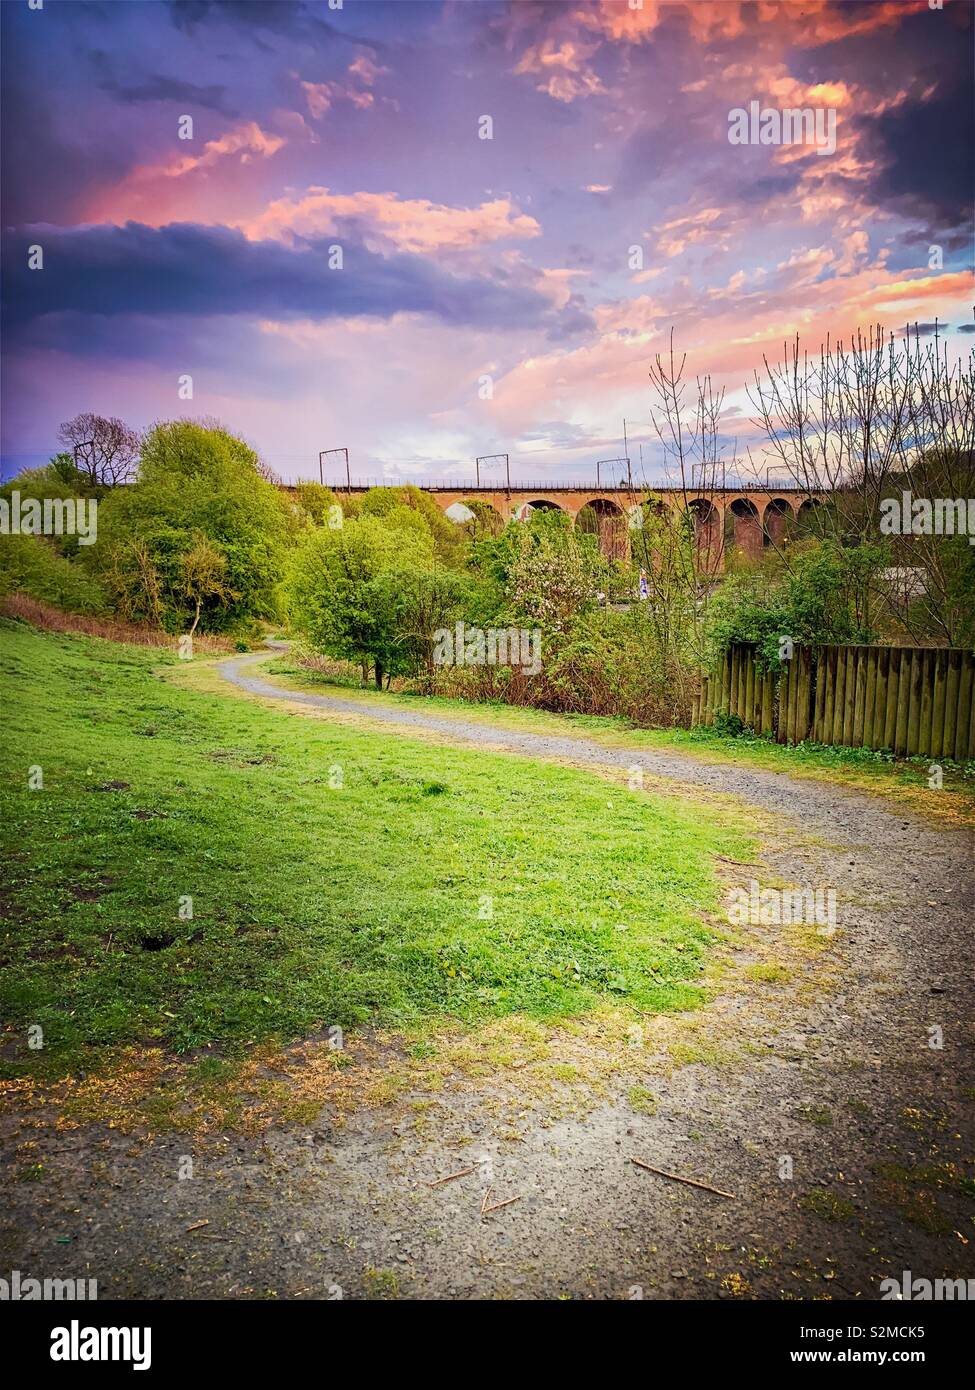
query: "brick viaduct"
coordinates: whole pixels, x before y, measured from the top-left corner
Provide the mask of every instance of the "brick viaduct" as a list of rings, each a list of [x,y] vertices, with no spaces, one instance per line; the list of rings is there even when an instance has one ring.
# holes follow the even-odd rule
[[[502,521],[524,514],[525,507],[559,509],[577,525],[598,535],[601,548],[608,555],[624,556],[628,549],[628,517],[632,509],[653,496],[662,505],[693,512],[698,548],[712,557],[714,569],[721,567],[726,546],[734,544],[756,559],[765,546],[779,541],[789,525],[823,501],[827,494],[779,486],[725,487],[686,491],[679,487],[588,487],[578,484],[555,485],[548,483],[504,486],[424,484],[424,488],[445,512],[453,503],[477,500],[490,506]],[[363,483],[335,490],[339,493],[364,493],[373,485]]]

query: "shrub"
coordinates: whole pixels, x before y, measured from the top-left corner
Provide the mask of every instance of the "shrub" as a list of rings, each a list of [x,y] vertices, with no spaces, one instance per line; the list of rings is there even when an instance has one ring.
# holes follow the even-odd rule
[[[107,595],[101,585],[82,568],[66,559],[46,538],[23,535],[8,535],[0,538],[0,596],[21,593],[45,603],[53,604],[69,612],[93,614],[102,614],[108,611]]]
[[[277,590],[283,571],[287,540],[300,524],[285,496],[261,475],[258,456],[244,443],[221,428],[188,421],[156,425],[145,438],[138,480],[129,487],[113,490],[100,506],[98,552],[91,557],[121,616],[127,620],[154,622],[173,632],[186,631],[198,616],[203,631],[235,631],[278,614]]]

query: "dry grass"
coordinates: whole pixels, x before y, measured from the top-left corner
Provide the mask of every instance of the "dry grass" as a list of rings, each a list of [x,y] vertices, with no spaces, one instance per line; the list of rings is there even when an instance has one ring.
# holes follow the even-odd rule
[[[160,629],[134,625],[117,620],[67,612],[23,594],[18,593],[5,596],[0,601],[0,616],[25,622],[39,629],[53,632],[78,634],[137,645],[162,647],[172,649],[176,642],[176,638]],[[229,639],[197,634],[194,638],[194,649],[199,653],[224,653],[234,650],[234,645]]]

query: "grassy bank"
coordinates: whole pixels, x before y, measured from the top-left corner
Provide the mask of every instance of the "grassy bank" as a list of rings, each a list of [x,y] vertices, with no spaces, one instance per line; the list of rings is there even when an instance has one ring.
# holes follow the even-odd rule
[[[711,931],[701,919],[719,901],[711,856],[748,857],[742,834],[664,798],[610,787],[594,774],[494,754],[448,749],[286,714],[233,695],[196,692],[159,678],[160,666],[180,667],[172,655],[93,639],[46,633],[4,621],[2,647],[4,841],[9,867],[2,944],[2,1013],[9,1027],[6,1069],[67,1068],[116,1045],[155,1044],[180,1051],[211,1043],[232,1051],[264,1039],[288,1041],[328,1025],[402,1024],[445,1017],[475,1022],[519,1014],[554,1020],[611,1003],[649,1012],[693,1007]],[[30,1025],[43,1028],[43,1052],[24,1050]],[[42,770],[43,787],[29,790],[31,768]]]

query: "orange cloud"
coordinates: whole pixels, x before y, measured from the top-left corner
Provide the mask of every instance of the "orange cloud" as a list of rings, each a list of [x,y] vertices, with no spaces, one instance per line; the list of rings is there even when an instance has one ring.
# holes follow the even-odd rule
[[[237,154],[245,164],[254,155],[266,158],[276,153],[286,142],[283,137],[267,134],[254,122],[247,122],[228,131],[223,135],[206,143],[201,154],[176,156],[155,165],[137,166],[128,177],[134,181],[143,182],[159,178],[179,178],[199,168],[211,167],[224,158]]]
[[[156,227],[183,216],[201,220],[201,199],[217,199],[220,185],[233,181],[233,172],[237,165],[247,165],[258,159],[269,159],[289,142],[285,136],[267,133],[256,122],[246,122],[205,143],[200,154],[174,152],[169,158],[156,163],[137,165],[117,184],[107,189],[95,189],[85,211],[86,221],[118,222],[137,220]],[[193,148],[193,142],[179,142],[180,151]],[[225,169],[228,177],[225,181],[217,176]]]
[[[540,409],[550,411],[555,400],[562,401],[569,424],[603,419],[609,409],[648,415],[647,369],[654,352],[664,350],[671,327],[676,327],[675,344],[680,354],[687,352],[685,378],[692,383],[696,375],[710,374],[716,386],[739,392],[766,356],[778,361],[784,343],[799,333],[804,344],[814,350],[829,337],[847,339],[859,327],[880,323],[894,333],[916,319],[953,322],[971,300],[975,278],[970,272],[890,274],[880,262],[845,276],[810,280],[810,267],[826,265],[829,255],[819,248],[782,265],[774,292],[759,283],[748,289],[741,274],[733,275],[725,289],[705,297],[684,281],[656,300],[645,295],[604,305],[597,310],[598,338],[577,348],[552,352],[524,360],[496,383],[493,414],[500,430],[520,433],[538,421]]]
[[[575,12],[578,23],[614,42],[640,43],[649,38],[669,11],[680,10],[685,13],[690,34],[696,41],[707,44],[715,38],[735,38],[744,33],[749,24],[777,26],[786,31],[789,43],[808,48],[851,35],[867,33],[899,22],[907,14],[927,9],[927,0],[875,0],[868,6],[854,8],[828,0],[752,0],[644,0],[643,8],[631,10],[626,0],[600,0],[596,7]]]
[[[607,91],[590,62],[602,42],[633,45],[647,42],[670,12],[682,12],[692,41],[705,46],[718,39],[734,40],[750,29],[780,31],[782,42],[795,47],[812,47],[850,36],[872,32],[899,23],[906,15],[927,8],[927,0],[874,0],[869,6],[852,8],[832,0],[644,0],[640,8],[631,8],[626,0],[599,0],[596,4],[569,10],[553,5],[546,33],[525,50],[514,72],[542,76],[538,89],[563,102]],[[683,89],[690,92],[704,89],[703,79]],[[509,42],[513,42],[521,26],[514,18]]]
[[[600,79],[589,67],[587,61],[599,44],[584,45],[567,39],[561,41],[550,36],[540,43],[527,49],[515,69],[515,74],[538,74],[543,79],[536,84],[537,89],[567,104],[580,96],[586,96],[606,91]]]
[[[452,207],[421,199],[401,199],[391,192],[339,194],[322,187],[310,187],[302,197],[286,197],[273,201],[258,216],[238,224],[251,240],[335,234],[342,222],[354,221],[365,226],[367,242],[417,254],[428,254],[443,250],[463,250],[507,238],[532,238],[542,232],[537,220],[520,212],[508,198],[498,198],[474,208]]]
[[[708,207],[690,215],[670,221],[658,228],[658,248],[665,255],[672,258],[681,254],[692,244],[715,239],[723,242],[728,234],[727,228],[719,233],[716,226],[723,216],[722,210],[715,207]]]
[[[367,53],[360,53],[347,68],[346,78],[352,80],[315,82],[299,79],[312,118],[318,120],[328,112],[336,101],[346,101],[361,109],[367,109],[374,104],[374,96],[371,90],[379,76],[387,74],[390,69],[377,65]]]

